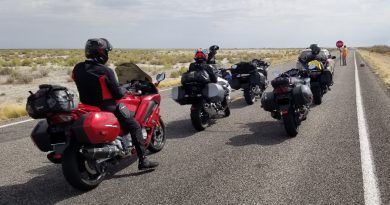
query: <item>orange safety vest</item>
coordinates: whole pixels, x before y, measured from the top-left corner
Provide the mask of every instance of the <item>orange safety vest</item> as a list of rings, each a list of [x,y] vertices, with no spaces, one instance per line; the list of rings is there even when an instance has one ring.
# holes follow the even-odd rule
[[[342,48],[341,53],[342,53],[342,57],[346,58],[345,57],[348,55],[348,49],[346,48]]]

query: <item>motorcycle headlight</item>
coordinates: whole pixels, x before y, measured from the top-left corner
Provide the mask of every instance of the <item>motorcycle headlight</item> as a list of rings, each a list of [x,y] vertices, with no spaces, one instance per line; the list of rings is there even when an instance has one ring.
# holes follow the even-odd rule
[[[232,65],[231,67],[232,69],[236,69],[237,67],[237,65]]]

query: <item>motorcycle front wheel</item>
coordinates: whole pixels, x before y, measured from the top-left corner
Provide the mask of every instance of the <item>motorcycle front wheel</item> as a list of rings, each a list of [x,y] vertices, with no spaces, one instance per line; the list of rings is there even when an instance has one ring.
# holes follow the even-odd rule
[[[209,115],[205,110],[202,103],[198,103],[200,104],[196,104],[192,105],[191,110],[191,121],[194,128],[198,131],[202,131],[204,130],[208,127],[210,123],[210,119]]]
[[[290,110],[289,111],[287,115],[283,115],[282,117],[284,124],[285,129],[287,133],[290,137],[295,137],[298,133],[299,128],[296,122],[295,118],[294,111]]]
[[[160,126],[158,126],[156,125],[153,132],[151,141],[148,147],[149,150],[154,153],[158,152],[162,150],[165,144],[166,140],[165,129],[165,125],[160,116],[159,122]]]
[[[250,105],[254,104],[254,103],[256,99],[255,100],[255,95],[252,89],[252,86],[249,88],[244,89],[244,97],[247,104]]]
[[[96,160],[87,160],[80,152],[80,147],[76,144],[70,144],[65,150],[63,154],[62,161],[62,168],[63,174],[68,183],[75,188],[84,191],[88,191],[93,189],[97,187],[103,180],[106,174],[105,170],[106,170],[105,166],[96,164]],[[96,167],[101,166],[99,169]]]

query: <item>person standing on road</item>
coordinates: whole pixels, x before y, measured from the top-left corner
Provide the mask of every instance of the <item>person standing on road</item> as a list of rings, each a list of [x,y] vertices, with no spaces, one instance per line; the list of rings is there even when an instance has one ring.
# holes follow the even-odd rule
[[[158,166],[158,162],[153,162],[148,160],[145,155],[145,150],[141,128],[139,123],[130,115],[130,111],[122,104],[116,104],[116,100],[123,98],[126,91],[120,87],[112,69],[111,69],[105,65],[108,60],[108,52],[112,50],[112,47],[108,40],[101,38],[96,38],[87,40],[85,47],[85,55],[87,59],[83,62],[78,63],[74,68],[72,73],[72,77],[76,84],[80,97],[80,101],[85,104],[99,107],[101,110],[111,112],[116,116],[122,128],[126,133],[130,133],[132,141],[136,149],[139,160],[138,169],[142,170]],[[129,153],[128,145],[124,143],[125,151]]]
[[[348,49],[345,44],[344,46],[341,50],[342,62],[343,66],[346,66],[347,64],[347,58],[349,51],[348,53]]]

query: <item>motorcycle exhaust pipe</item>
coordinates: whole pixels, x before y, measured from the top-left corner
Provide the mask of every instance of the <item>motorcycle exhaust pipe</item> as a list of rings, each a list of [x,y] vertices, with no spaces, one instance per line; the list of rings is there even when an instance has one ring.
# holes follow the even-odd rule
[[[107,145],[107,146],[100,148],[84,148],[82,151],[83,154],[86,158],[91,159],[101,159],[112,158],[118,155],[119,155],[120,151],[119,148],[115,145]]]

